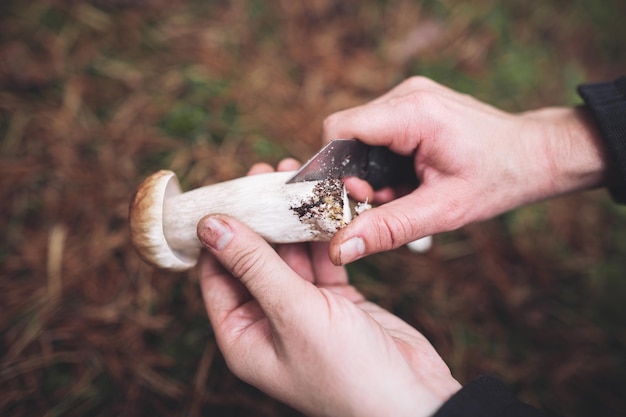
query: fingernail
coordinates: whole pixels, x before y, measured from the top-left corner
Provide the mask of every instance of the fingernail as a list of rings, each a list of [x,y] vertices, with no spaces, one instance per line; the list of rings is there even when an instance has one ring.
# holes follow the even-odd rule
[[[340,246],[340,258],[342,265],[353,261],[359,258],[364,254],[365,250],[365,245],[363,239],[359,237],[354,237],[343,242]]]
[[[225,223],[215,218],[209,217],[202,222],[200,228],[199,237],[203,244],[215,250],[221,250],[232,240],[233,234],[232,229]]]

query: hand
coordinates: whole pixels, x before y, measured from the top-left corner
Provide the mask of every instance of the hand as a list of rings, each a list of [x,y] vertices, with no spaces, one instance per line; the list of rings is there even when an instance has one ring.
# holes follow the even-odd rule
[[[383,96],[365,105],[333,114],[324,123],[324,139],[355,138],[372,145],[387,146],[393,151],[405,155],[415,155],[415,170],[422,184],[405,197],[388,189],[375,193],[361,181],[345,181],[353,197],[386,204],[365,212],[337,234],[331,242],[330,255],[335,265],[344,264],[369,254],[394,248],[421,237],[456,229],[469,223],[487,219],[521,205],[569,192],[601,185],[604,180],[605,158],[599,137],[584,111],[580,109],[560,108],[545,109],[516,115],[507,113],[421,77],[414,77],[404,82]]]
[[[222,215],[204,218],[198,225],[198,236],[211,254],[203,254],[200,265],[200,280],[208,314],[219,346],[229,367],[238,377],[308,415],[317,416],[409,416],[432,415],[460,387],[443,361],[423,335],[403,321],[374,304],[366,301],[358,291],[348,284],[346,270],[331,264],[327,255],[328,246],[324,243],[284,245],[276,253],[262,238],[238,221]],[[294,163],[289,161],[281,167]]]

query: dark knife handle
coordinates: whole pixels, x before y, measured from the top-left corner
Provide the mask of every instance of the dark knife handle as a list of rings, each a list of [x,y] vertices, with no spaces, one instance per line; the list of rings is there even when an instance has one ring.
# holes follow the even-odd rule
[[[409,186],[415,188],[420,184],[415,172],[414,156],[405,156],[397,154],[391,151],[386,147],[378,146],[370,147],[368,164],[364,178],[376,191],[386,187],[393,187],[401,185]]]

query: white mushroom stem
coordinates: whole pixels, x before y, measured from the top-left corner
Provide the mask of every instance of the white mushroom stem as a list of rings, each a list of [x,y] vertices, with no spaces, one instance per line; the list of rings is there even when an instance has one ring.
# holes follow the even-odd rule
[[[275,243],[286,243],[329,240],[337,231],[352,219],[346,191],[341,180],[326,180],[285,184],[294,172],[276,172],[244,177],[199,188],[182,194],[174,173],[170,171],[159,171],[148,178],[141,184],[132,200],[130,208],[130,221],[132,241],[142,258],[156,267],[174,270],[184,270],[195,266],[199,255],[201,244],[197,237],[197,224],[205,215],[221,213],[232,216],[245,223],[268,241]]]

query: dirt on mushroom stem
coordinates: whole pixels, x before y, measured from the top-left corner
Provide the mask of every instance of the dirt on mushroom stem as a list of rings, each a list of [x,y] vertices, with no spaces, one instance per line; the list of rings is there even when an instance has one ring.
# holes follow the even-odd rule
[[[293,205],[291,208],[298,216],[301,222],[312,226],[313,231],[325,237],[331,237],[341,228],[348,224],[351,219],[345,217],[348,212],[344,206],[346,201],[345,196],[345,190],[343,182],[338,179],[326,179],[321,181],[313,188],[313,192],[311,196]]]

